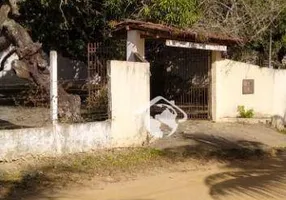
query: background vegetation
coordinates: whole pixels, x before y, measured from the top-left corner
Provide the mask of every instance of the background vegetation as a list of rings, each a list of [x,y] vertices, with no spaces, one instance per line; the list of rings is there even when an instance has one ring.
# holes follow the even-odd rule
[[[231,49],[229,56],[234,59],[261,65],[266,67],[268,64],[270,37],[272,34],[272,50],[271,54],[273,62],[273,66],[277,68],[286,67],[283,63],[283,59],[286,53],[286,2],[283,0],[261,0],[259,1],[247,0],[139,0],[64,0],[60,1],[56,0],[26,0],[19,2],[21,15],[16,20],[27,28],[35,41],[39,41],[43,43],[45,50],[56,49],[66,56],[86,61],[86,43],[96,40],[102,40],[108,36],[111,22],[126,19],[135,19],[155,22],[167,24],[184,28],[191,28],[200,31],[208,31],[224,33],[245,38],[248,42],[243,45],[239,45]]]

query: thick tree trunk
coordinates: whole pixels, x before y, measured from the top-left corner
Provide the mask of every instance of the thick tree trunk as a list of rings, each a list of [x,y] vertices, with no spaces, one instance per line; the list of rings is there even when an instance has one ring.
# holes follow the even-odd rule
[[[12,66],[18,77],[30,80],[34,82],[38,85],[42,87],[49,93],[50,86],[50,82],[49,65],[41,48],[41,44],[33,42],[30,36],[24,27],[23,27],[12,19],[8,18],[8,14],[10,11],[14,14],[18,14],[18,9],[16,4],[12,3],[16,0],[9,0],[8,4],[2,5],[0,9],[0,28],[1,32],[0,43],[0,50],[12,44],[15,48],[14,52],[18,55],[19,59],[12,62]],[[79,96],[69,94],[59,85],[59,113],[60,117],[67,118],[70,120],[76,120],[80,119],[80,106],[81,102]]]

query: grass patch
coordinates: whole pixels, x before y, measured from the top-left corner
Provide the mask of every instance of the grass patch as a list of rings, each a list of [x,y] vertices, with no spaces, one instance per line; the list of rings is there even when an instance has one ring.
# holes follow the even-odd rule
[[[5,196],[5,199],[15,198],[15,195],[19,194],[23,195],[27,191],[33,191],[33,193],[37,193],[46,188],[61,188],[73,183],[80,183],[83,181],[88,180],[96,176],[98,177],[113,176],[120,174],[137,172],[139,170],[147,169],[157,164],[155,163],[167,161],[167,159],[164,159],[162,151],[154,149],[144,148],[138,148],[134,149],[130,149],[107,151],[91,153],[85,153],[66,156],[59,158],[43,158],[38,162],[28,166],[19,166],[17,169],[11,170],[0,171],[0,198]]]
[[[139,166],[146,164],[150,164],[150,162],[155,161],[160,158],[160,152],[153,149],[140,148],[138,149],[118,150],[105,152],[97,154],[80,154],[73,156],[67,157],[62,161],[54,160],[53,164],[50,167],[50,169],[56,169],[56,171],[60,171],[72,173],[91,174],[97,174],[104,175],[118,172],[127,171],[131,171],[135,169]]]
[[[286,129],[282,129],[284,130],[277,130],[279,133],[286,134]]]

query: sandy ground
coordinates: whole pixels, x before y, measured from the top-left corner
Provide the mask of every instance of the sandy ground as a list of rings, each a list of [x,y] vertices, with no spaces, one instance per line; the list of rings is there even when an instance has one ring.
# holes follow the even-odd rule
[[[103,200],[156,200],[179,199],[183,200],[198,199],[212,199],[212,197],[210,196],[208,187],[204,183],[204,178],[208,175],[219,171],[214,169],[206,171],[185,172],[165,173],[155,176],[139,177],[138,179],[131,181],[109,184],[101,187],[101,189],[80,189],[72,190],[72,193],[70,190],[64,191],[54,195],[50,194],[51,195],[46,194],[45,197],[39,199],[70,200],[96,200],[94,199]]]
[[[32,108],[22,107],[4,106],[0,106],[0,129],[14,129],[21,128],[38,127],[42,127],[46,125],[50,124],[50,112],[48,108],[38,108],[34,107]]]
[[[202,166],[200,169],[185,169],[185,165],[193,165],[193,163],[185,163],[172,172],[163,172],[156,175],[140,175],[134,180],[112,183],[108,183],[95,186],[88,186],[72,188],[64,191],[56,192],[47,192],[29,199],[50,200],[50,199],[57,200],[178,200],[176,199],[185,200],[195,199],[198,200],[250,200],[273,199],[282,200],[286,199],[286,177],[285,170],[281,168],[270,169],[270,168],[258,166],[257,163],[252,166],[248,164],[242,168],[235,168],[214,164]]]

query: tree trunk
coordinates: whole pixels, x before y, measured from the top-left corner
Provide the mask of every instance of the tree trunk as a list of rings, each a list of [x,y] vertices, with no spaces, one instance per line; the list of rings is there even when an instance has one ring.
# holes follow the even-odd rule
[[[41,44],[33,42],[30,36],[24,27],[23,27],[12,19],[8,18],[8,13],[10,12],[13,14],[20,14],[16,11],[18,11],[17,5],[15,4],[15,0],[9,0],[8,4],[3,4],[0,9],[0,28],[1,32],[0,39],[0,50],[4,49],[8,46],[12,44],[15,48],[14,52],[18,55],[19,59],[12,62],[12,67],[16,73],[16,75],[22,78],[30,80],[34,82],[45,89],[47,93],[49,93],[50,87],[50,82],[49,65],[45,57]],[[59,99],[59,117],[64,118],[75,121],[80,119],[80,108],[81,102],[79,96],[75,95],[68,94],[60,85],[58,89]]]

